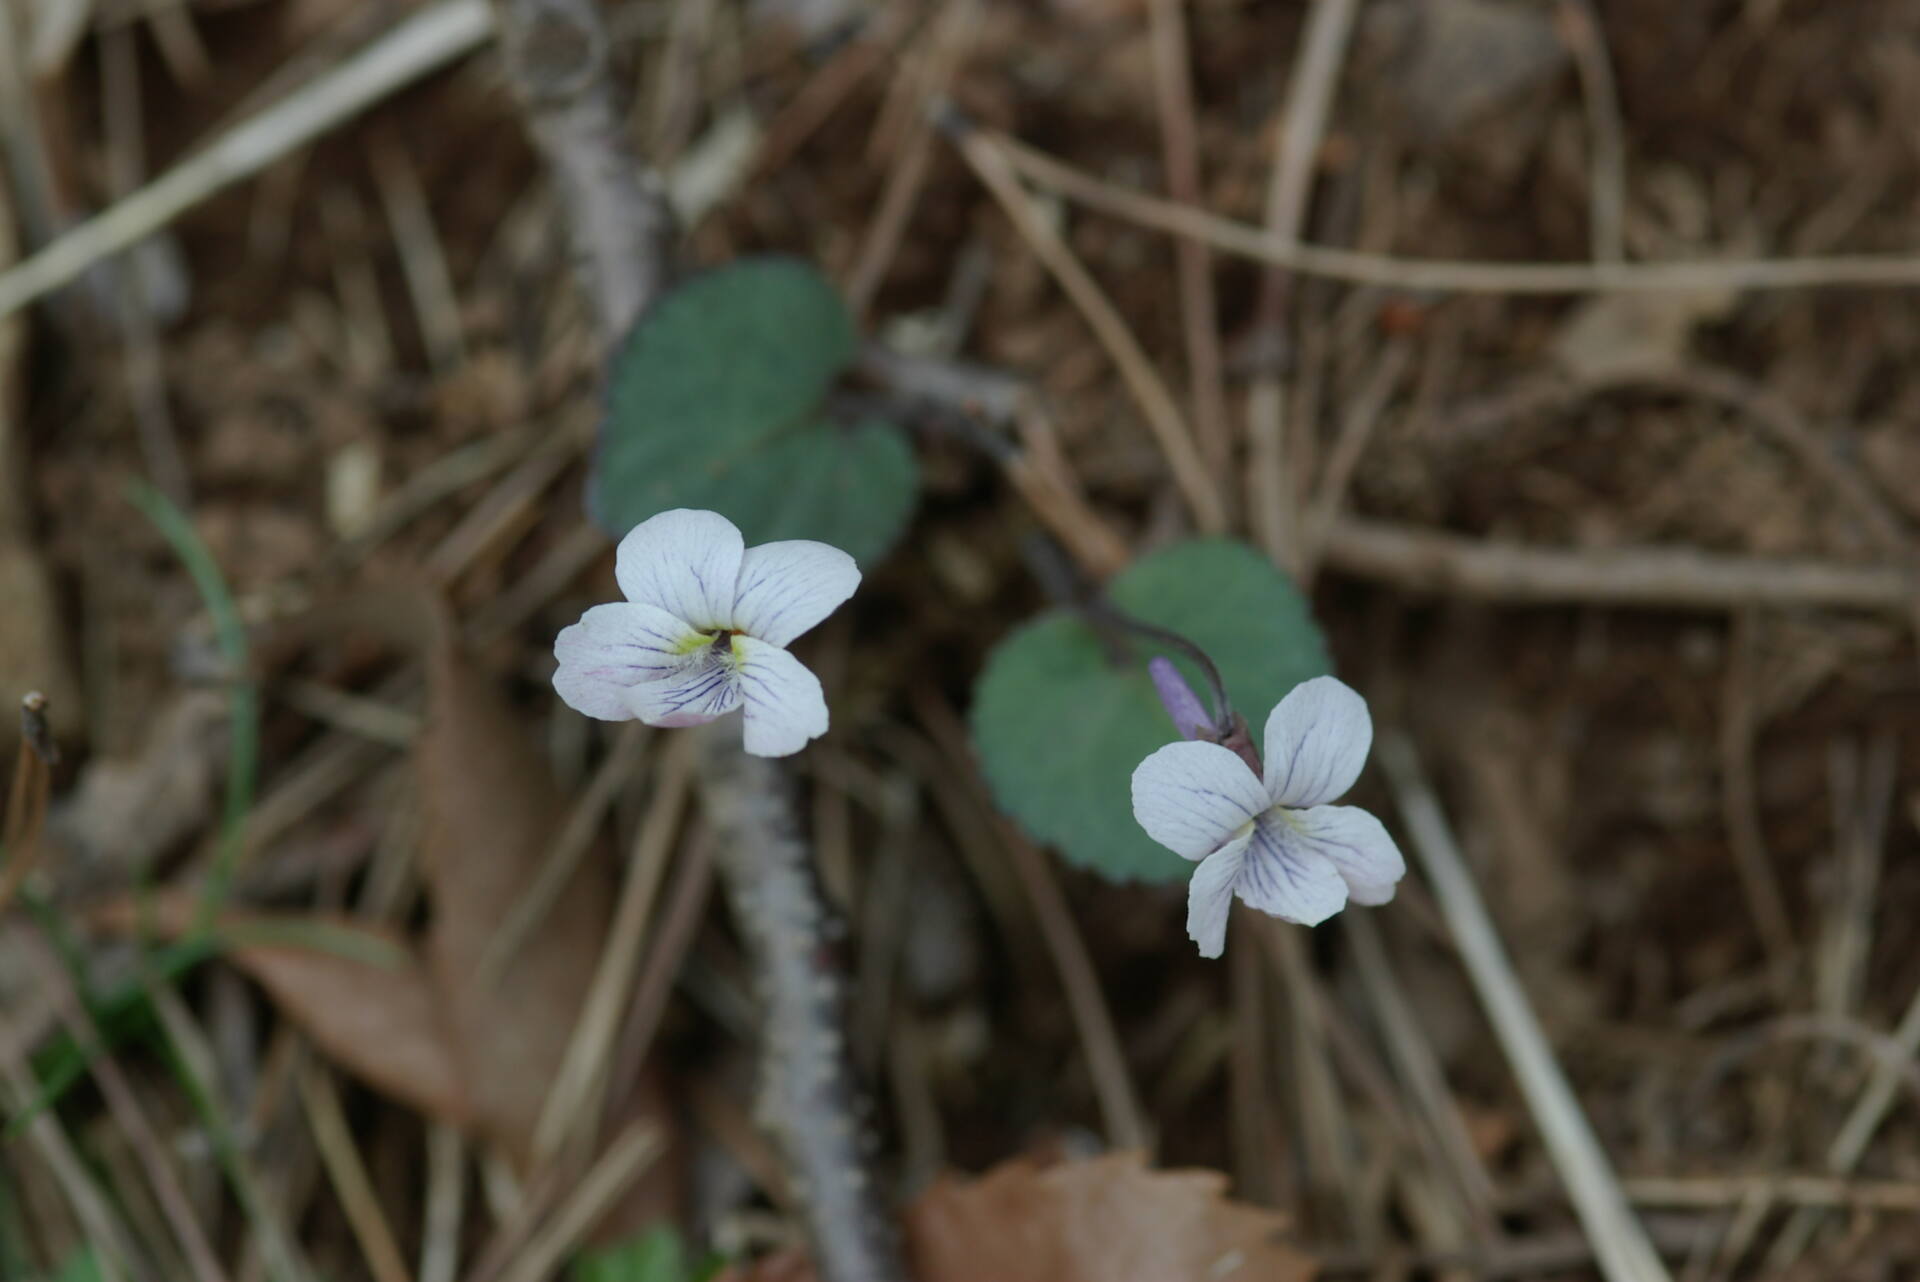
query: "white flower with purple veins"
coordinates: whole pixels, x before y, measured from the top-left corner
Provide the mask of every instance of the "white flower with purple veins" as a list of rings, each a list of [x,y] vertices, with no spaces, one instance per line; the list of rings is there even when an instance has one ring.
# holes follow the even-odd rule
[[[1264,772],[1257,773],[1245,758],[1219,743],[1191,740],[1169,744],[1150,755],[1132,774],[1132,799],[1136,819],[1153,839],[1198,865],[1189,885],[1188,931],[1206,958],[1222,955],[1233,896],[1262,911],[1300,924],[1318,925],[1350,902],[1371,906],[1389,901],[1406,869],[1403,856],[1378,819],[1363,809],[1327,804],[1346,792],[1358,777],[1371,744],[1372,726],[1365,700],[1338,679],[1320,676],[1296,687],[1271,712],[1264,731]]]
[[[657,514],[632,529],[618,545],[615,577],[627,601],[593,607],[556,637],[554,687],[566,704],[588,716],[668,727],[697,725],[742,708],[746,751],[763,757],[796,753],[828,730],[828,711],[820,681],[785,648],[851,596],[862,578],[852,556],[827,544],[800,539],[746,547],[738,528],[715,512],[678,509]]]

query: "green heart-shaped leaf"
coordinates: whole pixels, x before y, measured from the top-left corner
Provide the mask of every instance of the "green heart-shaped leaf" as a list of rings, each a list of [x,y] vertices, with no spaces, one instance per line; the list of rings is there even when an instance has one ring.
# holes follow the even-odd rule
[[[1117,880],[1174,881],[1188,877],[1193,866],[1148,838],[1132,817],[1130,781],[1133,770],[1152,751],[1178,737],[1148,678],[1145,662],[1159,652],[1151,643],[1128,641],[1132,654],[1116,660],[1090,626],[1074,615],[1056,609],[1023,626],[996,646],[975,688],[971,719],[975,747],[996,800],[1039,840],[1057,846],[1067,859]],[[1140,560],[1110,583],[1109,596],[1120,608],[1143,620],[1185,635],[1214,659],[1236,708],[1246,717],[1257,739],[1269,710],[1295,685],[1331,669],[1323,641],[1306,601],[1289,579],[1247,546],[1230,540],[1206,539],[1175,544]],[[1170,653],[1203,696],[1199,674]]]
[[[736,522],[749,544],[784,538],[811,538],[835,544],[866,564],[882,554],[903,527],[917,488],[917,469],[908,443],[887,424],[872,421],[846,428],[822,415],[823,398],[859,350],[853,320],[832,286],[810,264],[789,257],[748,258],[697,275],[676,286],[643,315],[615,360],[610,376],[609,410],[591,483],[590,507],[597,522],[616,538],[659,511],[680,507],[712,509]]]

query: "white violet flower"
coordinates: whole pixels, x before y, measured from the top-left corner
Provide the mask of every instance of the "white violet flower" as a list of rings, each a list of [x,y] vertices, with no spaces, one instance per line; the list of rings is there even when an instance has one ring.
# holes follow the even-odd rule
[[[615,578],[628,601],[594,606],[556,637],[554,687],[570,708],[605,721],[637,718],[653,726],[692,726],[743,708],[745,749],[756,756],[782,756],[797,752],[828,730],[828,710],[819,679],[785,649],[852,595],[862,578],[851,555],[824,543],[802,540],[772,542],[748,549],[734,524],[715,512],[679,509],[659,513],[633,528],[618,544]]]
[[[1325,804],[1345,793],[1358,777],[1371,744],[1372,726],[1365,699],[1334,677],[1318,677],[1296,687],[1271,712],[1264,731],[1264,775],[1256,774],[1246,759],[1218,743],[1196,740],[1171,743],[1151,754],[1131,776],[1134,817],[1154,840],[1198,864],[1189,887],[1188,932],[1206,958],[1222,955],[1232,898],[1237,895],[1253,907],[1292,922],[1315,926],[1350,902],[1372,906],[1389,901],[1406,870],[1403,856],[1378,819],[1360,808]]]

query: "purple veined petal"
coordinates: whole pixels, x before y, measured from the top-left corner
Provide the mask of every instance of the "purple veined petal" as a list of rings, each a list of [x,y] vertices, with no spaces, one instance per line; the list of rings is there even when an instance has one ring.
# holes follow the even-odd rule
[[[1220,745],[1199,741],[1186,741],[1165,745],[1146,758],[1133,772],[1131,790],[1135,819],[1152,839],[1190,860],[1200,860],[1220,849],[1268,805],[1262,785],[1238,756]]]
[[[1241,872],[1246,849],[1253,836],[1252,831],[1230,841],[1200,862],[1190,879],[1187,924],[1189,937],[1198,945],[1201,956],[1218,959],[1222,954],[1237,881]]]
[[[1363,905],[1379,905],[1392,900],[1397,883],[1406,875],[1406,863],[1395,842],[1378,818],[1362,808],[1345,806],[1319,806],[1289,814],[1288,818],[1299,841],[1330,860],[1347,885],[1349,901]]]
[[[785,646],[816,625],[854,594],[862,577],[852,557],[832,545],[808,540],[791,540],[764,544],[745,550],[727,626],[776,646]]]
[[[1326,920],[1347,904],[1348,888],[1332,860],[1293,830],[1291,813],[1275,810],[1261,816],[1249,841],[1236,885],[1236,893],[1252,907],[1291,922],[1312,926]]]
[[[715,512],[679,508],[658,514],[632,528],[617,546],[616,579],[628,601],[660,608],[704,632],[723,628],[731,611],[744,553],[743,537],[732,523]]]
[[[1182,740],[1193,740],[1200,737],[1200,731],[1213,729],[1213,723],[1202,702],[1171,660],[1163,656],[1156,656],[1148,662],[1149,674],[1159,697]]]
[[[607,720],[628,720],[635,715],[625,699],[628,687],[665,678],[685,668],[706,638],[675,616],[654,606],[622,602],[591,607],[578,622],[561,630],[553,647],[558,666],[552,682],[567,705],[586,715]]]
[[[710,648],[680,671],[663,679],[630,687],[625,693],[630,710],[648,725],[662,727],[684,727],[707,723],[741,706],[744,697],[735,664],[728,661],[730,656]]]
[[[744,700],[745,750],[754,755],[773,757],[794,754],[827,731],[830,717],[819,678],[784,649],[746,635],[737,635],[731,640],[738,668],[738,681]]]
[[[1266,722],[1264,741],[1265,782],[1272,804],[1296,808],[1320,805],[1343,795],[1357,779],[1371,745],[1372,725],[1365,699],[1336,678],[1323,675],[1298,685],[1275,707]]]

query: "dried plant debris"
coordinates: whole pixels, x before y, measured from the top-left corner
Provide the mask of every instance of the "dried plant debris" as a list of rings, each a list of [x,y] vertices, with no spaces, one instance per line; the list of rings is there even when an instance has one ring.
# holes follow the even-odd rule
[[[1608,1282],[1376,761],[1339,801],[1375,814],[1415,865],[1388,903],[1299,928],[1241,914],[1214,963],[1185,936],[1191,864],[1148,839],[1130,808],[1130,771],[1178,737],[1135,647],[1084,622],[1101,600],[1203,644],[1252,721],[1325,672],[1364,696],[1382,742],[1409,733],[1560,1074],[1672,1276],[1730,1282],[1920,1278],[1912,1077],[1920,976],[1903,928],[1920,910],[1920,675],[1913,616],[1920,478],[1913,6],[1569,0],[1314,0],[1297,4],[542,1],[540,11],[605,18],[610,84],[638,98],[601,137],[666,166],[674,298],[610,366],[619,322],[565,231],[577,216],[483,26],[514,5],[201,0],[144,7],[0,3],[0,147],[14,162],[0,222],[5,297],[73,221],[108,209],[305,85],[360,95],[367,52],[451,29],[468,51],[351,114],[257,135],[263,169],[157,227],[180,271],[157,293],[123,251],[0,323],[0,701],[45,691],[63,759],[23,777],[0,866],[0,1073],[0,1275],[179,1276],[184,1205],[224,1275],[490,1281],[818,1276],[805,1191],[754,1117],[760,977],[727,895],[705,776],[671,748],[687,732],[597,726],[554,697],[555,637],[615,592],[618,534],[667,506],[721,508],[747,540],[827,539],[859,560],[859,591],[790,648],[824,693],[823,733],[758,776],[792,789],[779,817],[836,905],[794,969],[852,1005],[846,1040],[876,1107],[844,1131],[839,1092],[806,1119],[872,1161],[865,1197],[931,1280],[1383,1277]],[[259,750],[228,723],[236,676],[210,649],[203,592],[126,496],[138,480],[174,491],[251,632]],[[42,961],[67,966],[160,1148],[143,1154],[93,1081]],[[1165,462],[1190,437],[1241,573],[1187,559],[1197,529]],[[944,128],[1022,144],[1016,225]],[[1301,179],[1298,272],[1249,257],[1282,173]],[[207,949],[184,948],[230,821],[244,858]],[[1177,196],[1240,229],[1200,247],[1142,201]],[[607,1081],[565,1058],[595,988]],[[675,1188],[590,1215],[635,1167]],[[222,814],[236,763],[260,774],[250,814]],[[1297,90],[1327,84],[1326,127],[1302,133]],[[1215,388],[1186,365],[1211,347],[1235,354]],[[1515,296],[1513,274],[1547,270],[1568,288]],[[1116,1152],[1128,1130],[1154,1138],[1151,1162]],[[1044,157],[1098,182],[1082,200]],[[658,829],[638,878],[621,857]],[[1059,288],[1067,258],[1098,290]]]

